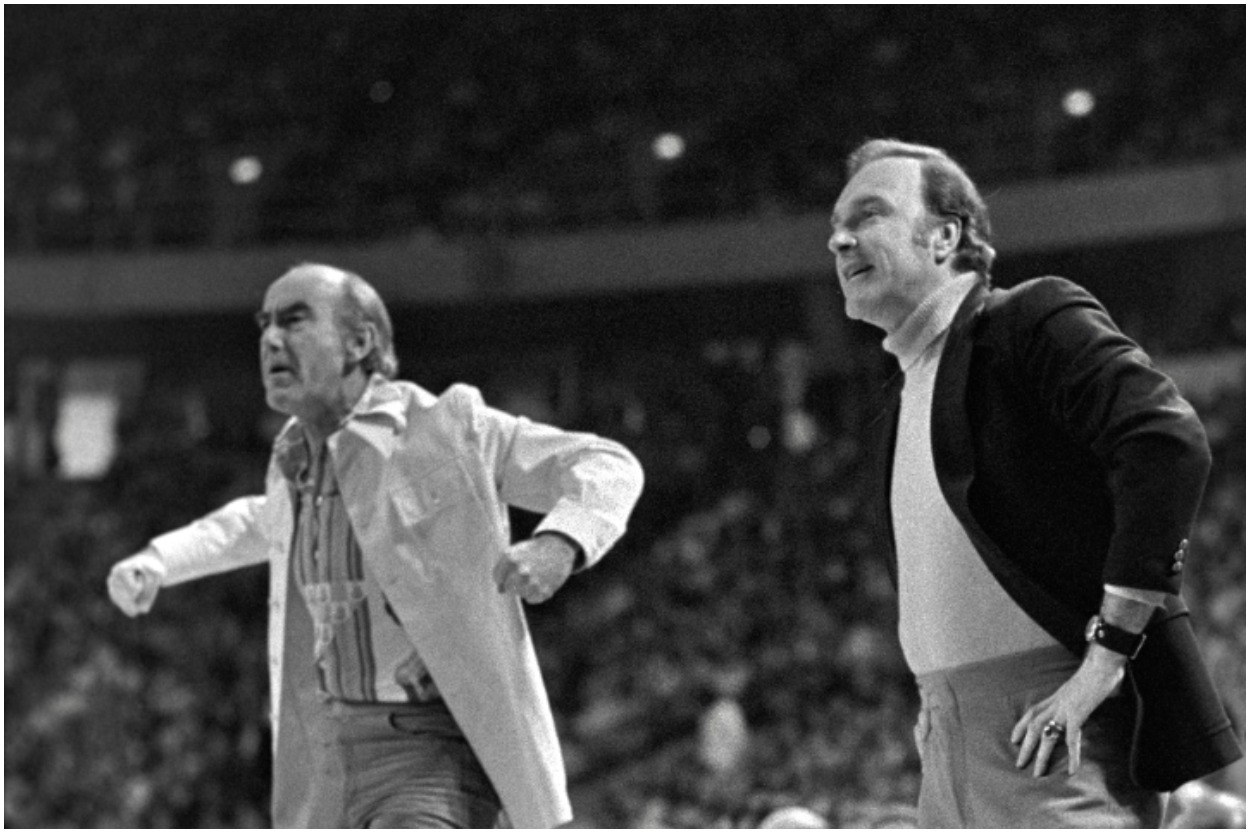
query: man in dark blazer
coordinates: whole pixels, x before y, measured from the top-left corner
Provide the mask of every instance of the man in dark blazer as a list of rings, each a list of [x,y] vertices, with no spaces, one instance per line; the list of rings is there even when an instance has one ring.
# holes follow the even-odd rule
[[[990,287],[992,249],[987,208],[967,174],[940,149],[878,139],[862,145],[848,160],[849,180],[834,207],[830,240],[848,315],[885,330],[884,348],[899,360],[882,421],[880,518],[899,595],[899,640],[920,688],[922,708],[915,732],[922,763],[919,826],[1143,827],[1161,824],[1164,792],[1240,758],[1239,744],[1201,660],[1179,593],[1190,532],[1211,462],[1204,431],[1193,409],[1089,293],[1061,278],[1041,278],[1006,291]]]

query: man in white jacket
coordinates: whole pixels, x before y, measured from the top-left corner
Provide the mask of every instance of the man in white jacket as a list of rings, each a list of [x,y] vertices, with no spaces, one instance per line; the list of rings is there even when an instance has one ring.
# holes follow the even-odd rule
[[[268,405],[291,417],[275,442],[264,495],[239,499],[186,527],[155,538],[145,550],[116,564],[108,579],[109,596],[130,617],[149,611],[160,587],[252,564],[269,562],[269,646],[274,735],[273,821],[277,827],[491,827],[502,808],[508,821],[520,827],[551,827],[571,820],[560,747],[521,603],[548,600],[575,570],[593,565],[620,537],[642,487],[642,469],[626,448],[594,435],[563,431],[489,408],[474,388],[457,384],[440,396],[397,380],[390,319],[376,291],[360,277],[330,266],[304,263],[270,286],[260,313],[260,361]],[[508,504],[545,515],[530,539],[511,545]]]

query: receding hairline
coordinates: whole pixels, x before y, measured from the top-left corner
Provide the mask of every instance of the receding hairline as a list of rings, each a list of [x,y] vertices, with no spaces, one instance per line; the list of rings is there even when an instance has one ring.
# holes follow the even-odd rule
[[[351,273],[341,268],[323,264],[307,263],[297,265],[290,268],[269,285],[270,290],[279,284],[288,281],[301,278],[314,278],[326,284],[333,284],[345,289],[350,282]]]
[[[391,323],[385,301],[373,285],[357,273],[333,265],[317,263],[302,263],[290,268],[270,284],[265,295],[265,305],[274,289],[284,282],[312,280],[319,287],[324,287],[333,293],[334,312],[343,318],[353,320],[362,319],[370,321],[385,329],[386,338],[391,338]]]
[[[846,156],[847,174],[852,175],[873,162],[888,158],[915,159],[923,164],[940,163],[947,163],[963,171],[962,166],[943,148],[931,145],[905,141],[894,138],[879,138],[867,140]]]
[[[924,179],[924,164],[923,160],[908,156],[884,156],[870,160],[858,167],[845,183],[833,208],[831,217],[832,221],[838,218],[838,206],[854,181],[862,175],[864,171],[879,162],[895,161],[912,162],[917,163],[913,168],[916,172],[916,184],[923,202],[925,184]],[[851,202],[854,204],[883,199],[879,194],[869,193],[861,196]]]
[[[270,284],[265,293],[265,304],[275,288],[286,282],[313,281],[318,288],[324,288],[332,298],[335,314],[342,315],[364,314],[362,307],[371,296],[376,303],[384,304],[376,290],[362,277],[348,270],[327,264],[313,263],[302,263],[290,268]]]

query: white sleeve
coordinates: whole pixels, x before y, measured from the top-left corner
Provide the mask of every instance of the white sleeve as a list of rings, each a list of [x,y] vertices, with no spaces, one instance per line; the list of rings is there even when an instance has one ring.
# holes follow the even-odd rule
[[[163,584],[167,586],[226,571],[263,562],[268,554],[268,543],[260,528],[259,518],[266,499],[263,495],[237,499],[193,523],[155,538],[150,545],[159,556],[167,571]]]
[[[644,476],[638,460],[621,444],[589,433],[566,431],[487,407],[476,390],[465,386],[474,428],[489,463],[493,466],[500,497],[504,502],[545,516],[534,532],[557,531],[576,541],[583,549],[586,567],[596,563],[625,532],[628,518],[642,491]]]
[[[1141,589],[1107,584],[1104,588],[1104,592],[1157,607],[1163,605],[1168,594],[1163,591]]]

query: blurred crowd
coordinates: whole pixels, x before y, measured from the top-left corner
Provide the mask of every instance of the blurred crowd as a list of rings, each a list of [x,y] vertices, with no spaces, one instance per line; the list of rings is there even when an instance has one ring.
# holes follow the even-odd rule
[[[618,354],[584,365],[572,425],[618,438],[636,451],[648,473],[648,487],[627,536],[606,560],[529,613],[565,750],[578,824],[593,827],[905,827],[913,824],[919,762],[911,739],[917,696],[895,640],[893,591],[868,529],[864,437],[877,413],[876,345],[851,372],[821,373],[803,344],[747,341],[709,344],[702,355]],[[100,482],[29,481],[6,487],[5,826],[222,827],[266,825],[269,773],[265,662],[266,575],[261,567],[165,591],[152,615],[132,622],[110,607],[103,585],[109,566],[156,534],[260,485],[266,460],[262,448],[225,447],[163,412],[160,420],[140,409],[123,425],[119,457]],[[1245,365],[1239,378],[1194,397],[1214,446],[1215,467],[1194,536],[1186,591],[1208,660],[1243,737],[1245,724]],[[1244,769],[1220,781],[1190,786],[1174,805],[1184,820],[1244,821]],[[486,390],[489,401],[507,401],[507,391]],[[534,519],[516,515],[517,535]]]
[[[425,229],[456,235],[824,210],[840,178],[839,159],[867,135],[902,135],[945,147],[970,167],[984,187],[1015,180],[1245,154],[1245,14],[1238,6],[529,6],[17,6],[6,9],[5,182],[6,253],[373,239]]]
[[[840,159],[866,135],[912,136],[950,149],[984,184],[1245,154],[1245,9],[1237,6],[759,6],[8,6],[5,17],[5,254],[360,241],[412,233],[497,234],[824,210],[841,181]],[[803,343],[710,342],[702,354],[607,352],[578,366],[572,406],[485,385],[488,400],[622,440],[640,456],[649,480],[629,533],[611,556],[530,614],[565,751],[579,824],[606,827],[909,827],[919,771],[911,731],[917,699],[894,635],[894,595],[868,529],[864,439],[876,414],[880,351],[875,344],[835,373],[816,367]],[[150,539],[262,484],[270,420],[249,439],[185,421],[184,390],[153,390],[122,421],[117,458],[102,481],[67,482],[5,473],[5,826],[226,827],[267,825],[270,757],[265,662],[266,573],[261,567],[166,591],[151,617],[129,621],[109,605],[103,583],[110,565]],[[1215,466],[1194,536],[1186,592],[1208,663],[1245,738],[1245,364],[1238,379],[1195,397],[1215,451]],[[1245,826],[1244,770],[1177,793],[1176,826]],[[517,513],[518,535],[534,520]]]

